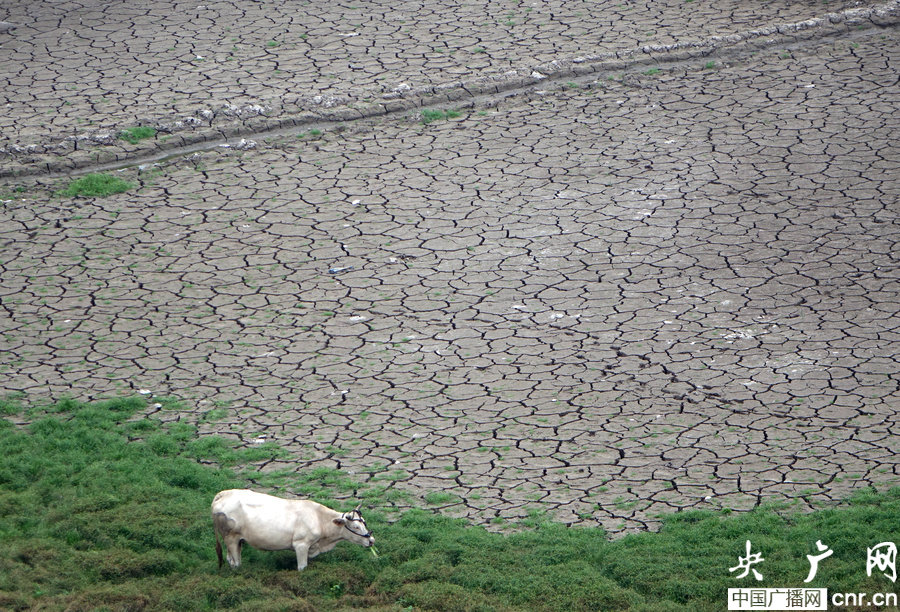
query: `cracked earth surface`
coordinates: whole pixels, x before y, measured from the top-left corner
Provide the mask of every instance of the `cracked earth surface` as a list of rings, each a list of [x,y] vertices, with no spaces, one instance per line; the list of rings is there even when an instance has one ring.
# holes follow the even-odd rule
[[[900,286],[898,282],[898,33],[896,27],[870,27],[864,32],[760,51],[706,68],[703,62],[544,83],[490,103],[462,105],[457,116],[423,125],[415,113],[368,119],[313,134],[260,137],[248,151],[220,148],[122,174],[142,189],[102,199],[54,198],[55,182],[6,183],[0,215],[0,388],[32,398],[101,398],[143,390],[180,398],[190,411],[158,410],[163,418],[196,421],[215,407],[221,419],[201,426],[249,445],[272,439],[292,454],[260,469],[340,468],[413,495],[396,506],[421,505],[427,492],[452,493],[434,508],[478,522],[520,518],[539,508],[568,523],[601,525],[613,533],[656,527],[660,515],[688,508],[747,509],[770,500],[805,507],[842,500],[855,488],[898,485]],[[633,13],[606,13],[591,21],[577,15],[580,3],[567,3],[550,34],[523,29],[545,55],[585,52],[576,27],[614,30],[590,45],[644,42]],[[333,59],[367,67],[344,82],[362,87],[452,75],[460,54],[385,65],[386,46]],[[673,4],[643,15],[664,43],[701,34],[728,34],[740,5],[686,16]],[[482,61],[501,70],[515,53],[436,17],[431,35],[417,12],[410,29],[426,43],[492,47]],[[354,45],[386,15],[331,5],[345,20],[327,20],[330,44],[295,52],[298,58],[346,41],[336,31],[358,31]],[[813,3],[767,3],[763,20],[814,17]],[[277,39],[278,11],[241,23],[241,36]],[[227,22],[218,14],[201,29],[218,45]],[[114,112],[85,110],[96,121],[122,121]],[[173,28],[200,27],[173,17]]]
[[[280,126],[311,123],[318,119],[349,120],[410,106],[413,93],[450,99],[534,80],[533,75],[592,71],[592,59],[651,60],[671,45],[686,55],[706,54],[721,44],[783,37],[785,44],[823,28],[809,27],[818,19],[826,29],[841,31],[896,22],[900,8],[893,2],[782,0],[749,4],[740,0],[627,2],[566,0],[473,0],[440,10],[422,1],[310,3],[208,1],[133,3],[117,0],[99,6],[90,1],[36,3],[18,0],[0,6],[0,18],[18,24],[14,34],[0,37],[0,176],[27,173],[39,167],[55,172],[132,157],[135,152],[175,147]],[[150,124],[160,131],[154,142],[131,145],[115,138],[120,129]]]

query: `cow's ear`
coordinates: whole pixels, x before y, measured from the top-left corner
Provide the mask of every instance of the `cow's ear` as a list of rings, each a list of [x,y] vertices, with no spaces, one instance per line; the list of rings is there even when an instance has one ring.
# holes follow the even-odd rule
[[[344,518],[342,517],[338,518],[333,519],[334,524],[339,525],[344,525],[346,522]]]

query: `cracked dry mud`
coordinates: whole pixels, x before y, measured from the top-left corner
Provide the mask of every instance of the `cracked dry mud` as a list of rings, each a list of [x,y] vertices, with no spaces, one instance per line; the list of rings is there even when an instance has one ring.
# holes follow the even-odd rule
[[[898,281],[898,31],[894,25],[762,50],[705,67],[704,61],[546,82],[498,100],[462,105],[460,116],[423,125],[414,113],[358,121],[320,134],[259,136],[254,151],[219,148],[157,166],[122,172],[142,189],[98,200],[53,197],[60,184],[44,178],[17,194],[8,182],[0,215],[0,334],[2,389],[42,400],[68,394],[87,399],[149,390],[182,399],[190,412],[158,411],[158,417],[196,421],[213,407],[224,408],[223,419],[202,427],[251,445],[264,438],[288,448],[292,457],[260,468],[303,471],[326,465],[412,494],[415,506],[432,490],[454,494],[436,509],[477,522],[521,518],[539,508],[568,523],[601,525],[613,533],[655,527],[660,515],[687,508],[747,509],[768,501],[787,501],[803,508],[844,499],[854,489],[898,483],[900,288]],[[360,31],[342,56],[323,56],[304,83],[307,90],[328,92],[326,66],[338,66],[340,87],[451,78],[458,59],[384,62],[388,46],[369,48],[363,33],[395,15],[336,7],[318,15],[331,31]],[[568,12],[551,18],[552,34],[528,31],[539,60],[608,43],[643,43],[640,21],[612,12],[588,21],[577,16],[579,3],[566,3]],[[654,19],[663,43],[734,30],[738,7],[693,23],[669,2]],[[411,16],[411,37],[464,50],[487,40],[441,17],[429,31],[424,11]],[[820,8],[813,3],[766,3],[765,19],[810,18]],[[278,12],[267,22],[245,15],[240,35],[277,39]],[[482,61],[499,69],[523,59],[499,43]],[[572,34],[581,23],[589,32],[611,27],[616,33],[586,42]],[[74,106],[98,121],[122,121],[115,111]],[[261,103],[260,91],[248,86],[241,101]],[[201,30],[213,33],[223,25],[218,13]],[[27,119],[18,135],[43,136]],[[141,113],[168,112],[139,99]],[[167,28],[201,27],[174,17]],[[176,92],[178,88],[158,80],[151,87]],[[72,121],[53,113],[49,125]]]
[[[99,7],[92,2],[14,3],[6,18],[18,25],[13,34],[0,37],[0,176],[73,169],[133,157],[135,151],[167,149],[255,131],[311,123],[318,119],[350,120],[412,106],[411,96],[453,100],[532,82],[539,75],[583,74],[598,70],[598,60],[605,70],[676,54],[693,58],[710,54],[723,45],[790,43],[820,34],[896,24],[900,11],[897,2],[784,0],[750,4],[736,0],[694,4],[692,0],[656,0],[652,2],[518,1],[481,0],[436,8],[429,2],[306,3],[209,1],[130,3],[116,0]],[[139,124],[155,126],[161,136],[152,142],[129,146],[116,138],[117,132]]]

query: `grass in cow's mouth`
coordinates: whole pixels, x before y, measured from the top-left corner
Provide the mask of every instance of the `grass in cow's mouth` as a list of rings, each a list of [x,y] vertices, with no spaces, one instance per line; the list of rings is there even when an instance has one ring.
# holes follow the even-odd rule
[[[893,592],[893,585],[878,572],[865,575],[865,547],[900,540],[896,519],[900,512],[900,488],[888,492],[860,491],[848,506],[801,515],[762,510],[734,516],[710,512],[684,512],[667,519],[661,533],[628,536],[612,542],[598,529],[570,528],[541,519],[531,520],[532,528],[505,536],[422,510],[408,511],[391,525],[376,511],[364,515],[382,550],[369,555],[363,548],[345,544],[312,560],[307,570],[298,573],[293,552],[261,553],[245,547],[242,569],[217,571],[209,504],[216,491],[249,485],[241,464],[278,457],[281,451],[271,444],[240,450],[215,437],[199,437],[192,426],[136,417],[146,405],[144,399],[124,399],[85,405],[70,400],[32,410],[12,402],[0,402],[0,411],[31,423],[22,427],[0,420],[0,609],[85,610],[103,609],[182,610],[338,610],[418,608],[428,610],[719,610],[725,607],[727,587],[759,585],[738,582],[730,572],[749,538],[766,559],[760,567],[767,587],[801,587],[819,539],[835,552],[822,563],[813,586],[846,592]],[[346,499],[352,478],[326,469],[292,483],[282,474],[290,489],[304,489],[325,503],[329,493]],[[199,464],[199,460],[235,466],[231,469]],[[356,504],[347,501],[334,507],[346,509]]]

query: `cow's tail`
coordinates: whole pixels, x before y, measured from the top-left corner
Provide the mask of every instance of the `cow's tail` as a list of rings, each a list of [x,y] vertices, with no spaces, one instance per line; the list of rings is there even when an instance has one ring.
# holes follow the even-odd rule
[[[218,569],[221,569],[223,562],[222,548],[219,540],[218,533],[216,533],[216,546],[215,546],[218,559]]]

